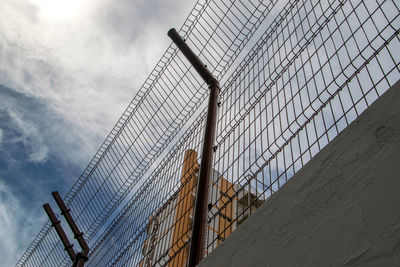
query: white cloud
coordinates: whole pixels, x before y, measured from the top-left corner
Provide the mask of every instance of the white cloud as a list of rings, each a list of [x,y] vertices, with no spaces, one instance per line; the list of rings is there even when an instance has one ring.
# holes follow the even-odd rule
[[[16,128],[16,129],[21,135],[9,141],[12,142],[22,142],[29,149],[28,154],[28,161],[35,162],[43,162],[47,160],[48,150],[40,133],[36,126],[33,124],[24,120],[20,115],[16,113],[9,109],[8,114]]]
[[[0,147],[1,145],[1,144],[3,140],[3,132],[1,128],[0,129]]]
[[[176,0],[168,2],[157,0],[116,1],[100,0],[65,1],[61,0],[53,1],[51,5],[47,5],[48,0],[3,0],[2,5],[2,14],[0,21],[0,83],[5,85],[27,96],[42,99],[44,105],[48,105],[50,110],[55,112],[72,125],[71,133],[65,133],[65,138],[75,138],[71,134],[83,135],[78,140],[85,139],[85,151],[80,152],[89,158],[99,146],[100,141],[109,131],[150,72],[170,41],[166,34],[170,27],[181,25],[195,1]],[[44,151],[38,154],[39,158],[45,155]]]
[[[31,226],[39,224],[40,225],[44,223],[44,216],[37,216],[38,209],[33,210],[25,209],[24,207],[5,184],[4,184],[0,178],[0,241],[0,250],[1,266],[14,266],[18,259],[18,256],[22,254],[26,248],[26,240],[32,239],[36,233]]]

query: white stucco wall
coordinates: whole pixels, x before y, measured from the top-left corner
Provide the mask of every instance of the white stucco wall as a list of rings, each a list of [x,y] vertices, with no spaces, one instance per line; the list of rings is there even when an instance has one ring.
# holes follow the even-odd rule
[[[284,186],[265,203],[223,243],[200,263],[201,267],[216,266],[220,267],[237,266],[400,266],[400,82],[398,82],[355,121],[327,146]]]

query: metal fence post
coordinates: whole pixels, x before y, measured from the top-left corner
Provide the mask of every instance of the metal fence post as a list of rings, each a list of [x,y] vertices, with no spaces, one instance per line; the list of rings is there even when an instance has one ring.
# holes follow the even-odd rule
[[[219,93],[219,83],[208,70],[198,57],[193,52],[179,35],[176,30],[172,28],[168,31],[168,35],[208,85],[210,90],[209,102],[208,106],[206,124],[205,128],[201,158],[196,205],[195,207],[193,228],[192,235],[192,240],[190,250],[188,266],[193,267],[199,263],[203,257],[205,238],[206,223],[208,211],[207,208],[209,183],[210,179],[211,168],[213,157],[213,150],[215,135],[218,93]]]
[[[58,220],[53,211],[48,203],[47,203],[43,205],[43,206],[51,222],[64,246],[64,250],[67,251],[68,254],[72,262],[73,261],[74,261],[76,257],[76,254],[73,248],[73,244],[70,243],[65,233],[60,224],[60,220]]]
[[[51,222],[63,244],[64,248],[67,252],[70,258],[73,263],[72,267],[83,267],[85,263],[88,259],[89,248],[84,238],[83,237],[83,233],[79,231],[79,229],[77,226],[70,213],[70,209],[67,208],[61,197],[57,191],[52,193],[55,200],[61,211],[61,213],[65,218],[73,233],[75,238],[78,242],[82,249],[82,252],[75,253],[73,246],[69,241],[65,233],[60,224],[60,220],[58,220],[53,211],[48,203],[44,204],[43,206]]]
[[[78,242],[82,250],[82,252],[77,253],[76,257],[75,258],[73,266],[77,266],[79,267],[84,266],[84,261],[85,263],[88,259],[89,248],[84,238],[83,237],[83,233],[79,231],[79,229],[77,226],[70,213],[70,209],[67,208],[61,197],[57,191],[54,191],[52,194],[55,200],[61,211],[61,213],[65,218],[72,231],[74,235],[74,237]]]

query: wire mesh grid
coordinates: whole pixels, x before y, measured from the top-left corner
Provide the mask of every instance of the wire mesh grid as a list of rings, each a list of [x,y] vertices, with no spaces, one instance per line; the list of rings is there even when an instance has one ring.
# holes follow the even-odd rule
[[[213,206],[219,204],[218,209],[209,213],[210,228],[219,229],[208,235],[208,251],[213,249],[231,233],[232,228],[236,227],[273,193],[277,190],[376,99],[399,79],[399,34],[400,22],[399,4],[391,1],[291,1],[284,9],[238,69],[231,77],[224,88],[218,126],[217,142],[219,147],[215,156],[215,168],[221,173],[221,177],[230,181],[231,187],[229,198],[221,194]],[[234,216],[228,220],[222,218],[219,213],[226,213],[225,209],[229,209]],[[232,207],[232,202],[236,203],[236,207]]]
[[[276,1],[216,1],[198,2],[180,31],[197,54],[208,60],[209,69],[219,78],[229,75],[221,89],[213,173],[210,186],[205,256],[221,243],[252,213],[375,100],[400,78],[400,48],[399,42],[400,8],[396,1],[305,0],[289,1],[275,12]],[[88,167],[66,198],[89,241],[101,226],[103,231],[91,244],[88,266],[186,266],[190,243],[199,161],[205,115],[202,104],[208,94],[196,74],[171,45],[160,61]],[[52,230],[46,225],[19,262],[20,266],[53,266],[66,264],[66,255]],[[197,116],[162,160],[150,167],[192,114]],[[272,18],[252,49],[246,46],[267,15]],[[133,192],[132,196],[109,223],[103,224],[128,192]],[[244,47],[245,56],[238,64],[234,64]]]
[[[170,46],[166,51],[97,152],[86,169],[73,186],[64,199],[88,241],[92,239],[129,192],[138,188],[143,181],[147,170],[169,144],[190,117],[202,105],[207,93],[206,88],[191,67],[177,51],[175,47]],[[277,1],[210,1],[200,0],[195,5],[182,27],[180,32],[193,47],[195,52],[201,55],[213,55],[207,63],[210,70],[221,79],[249,40],[251,36]],[[17,266],[54,266],[67,264],[62,247],[49,223],[47,222],[17,264]],[[219,43],[218,47],[209,48],[208,43]],[[222,31],[226,35],[219,35]]]
[[[393,2],[379,3],[360,1],[291,1],[283,9],[222,88],[217,137],[217,149],[215,153],[213,182],[210,186],[210,199],[206,254],[214,249],[273,193],[278,189],[389,87],[397,81],[399,76],[399,56],[394,49],[399,46],[398,29],[400,24],[397,4]],[[187,259],[191,228],[181,226],[191,224],[193,205],[181,207],[196,191],[195,187],[184,190],[186,174],[182,173],[186,160],[182,158],[188,148],[199,152],[204,118],[204,111],[166,159],[165,165],[160,164],[140,193],[147,196],[145,203],[160,203],[149,209],[146,204],[142,210],[137,210],[139,199],[134,198],[112,224],[94,248],[90,264],[123,266],[128,264],[147,266],[184,266]],[[137,218],[147,218],[139,227],[132,231],[131,223]],[[121,242],[122,250],[117,243],[109,244],[127,236],[128,231],[131,236]],[[171,238],[177,231],[181,239]],[[181,211],[180,216],[176,216],[176,211]],[[108,245],[115,249],[109,252]],[[201,160],[197,157],[196,164]]]

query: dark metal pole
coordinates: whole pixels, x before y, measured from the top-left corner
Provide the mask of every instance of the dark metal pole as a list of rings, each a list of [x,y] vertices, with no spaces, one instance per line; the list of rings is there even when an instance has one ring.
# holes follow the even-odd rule
[[[73,266],[83,266],[84,262],[88,259],[87,257],[89,252],[89,248],[84,238],[83,237],[83,233],[79,231],[79,229],[77,226],[70,213],[70,209],[68,209],[57,191],[56,191],[52,193],[52,194],[55,200],[61,211],[61,213],[65,218],[72,231],[74,235],[74,237],[78,242],[82,250],[82,252],[78,254],[75,261]]]
[[[206,223],[208,211],[208,196],[210,176],[213,157],[213,150],[215,134],[217,109],[217,104],[219,89],[219,84],[218,82],[200,60],[187,45],[183,39],[179,35],[175,29],[168,30],[168,35],[193,66],[200,75],[204,81],[208,84],[210,91],[209,101],[207,115],[203,144],[197,195],[197,199],[195,209],[191,244],[189,258],[189,267],[194,267],[200,262],[203,257],[205,238]]]
[[[43,206],[48,216],[49,217],[53,227],[54,227],[64,246],[64,248],[67,252],[71,260],[74,261],[76,257],[75,251],[73,250],[73,246],[69,241],[65,233],[60,224],[60,220],[57,219],[53,211],[48,203],[47,203],[43,205]]]
[[[188,46],[186,43],[177,32],[174,28],[173,28],[168,31],[168,35],[177,46],[184,55],[196,70],[205,82],[210,86],[216,83],[218,84],[218,82],[209,71],[201,61]]]

